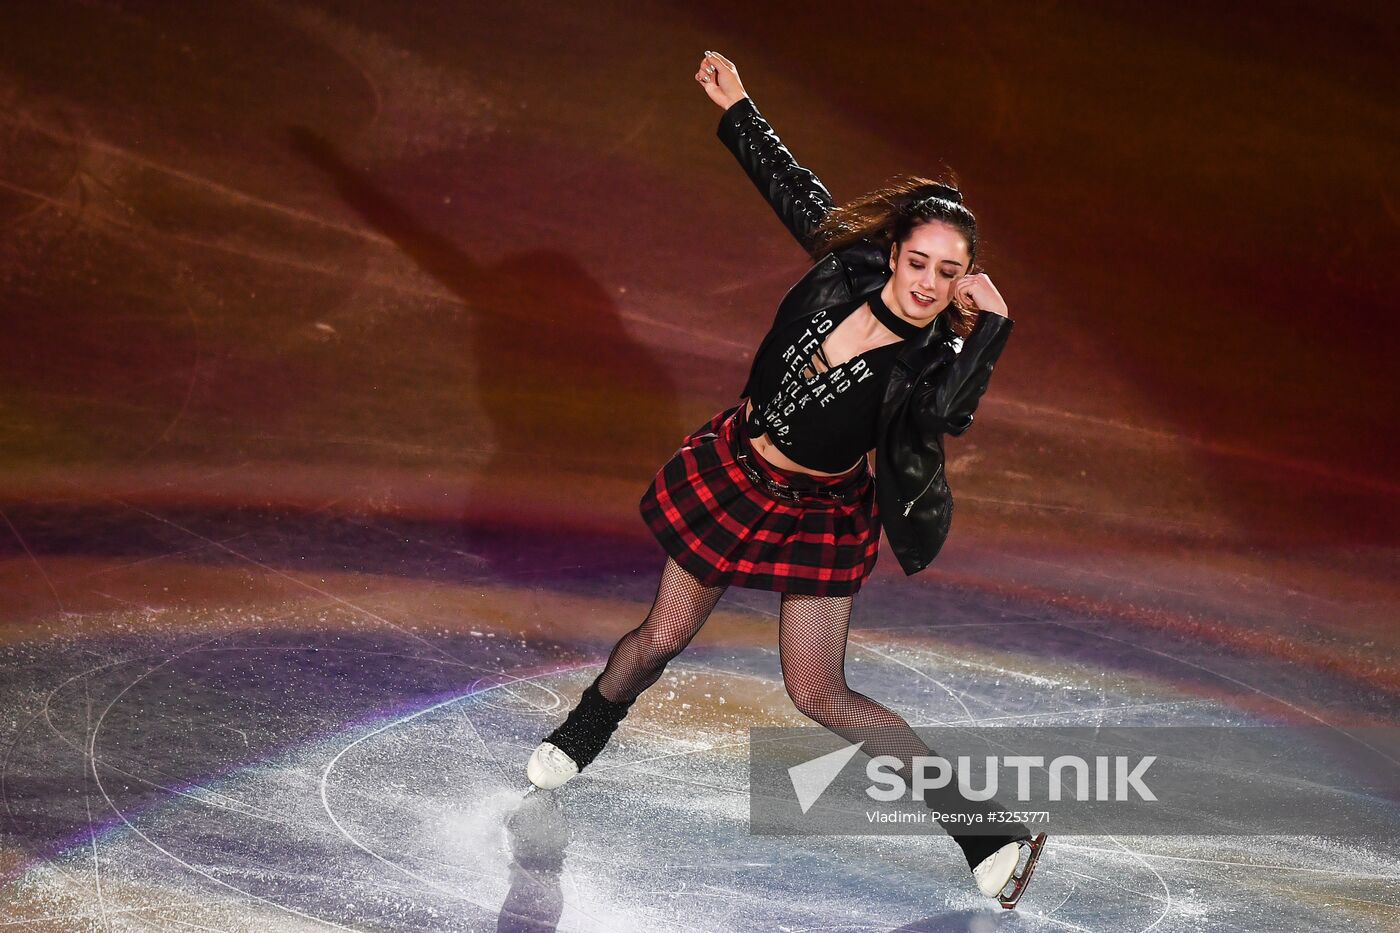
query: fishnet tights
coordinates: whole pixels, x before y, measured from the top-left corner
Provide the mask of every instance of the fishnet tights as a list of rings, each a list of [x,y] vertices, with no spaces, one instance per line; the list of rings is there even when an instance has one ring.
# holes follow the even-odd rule
[[[853,597],[817,597],[782,594],[779,634],[781,666],[786,689],[799,711],[852,742],[865,741],[862,749],[872,755],[891,754],[903,759],[931,753],[902,717],[847,686],[844,672],[846,643]],[[599,693],[614,703],[634,699],[659,680],[667,664],[684,650],[703,625],[727,588],[722,586],[707,587],[668,556],[652,606],[642,623],[622,636],[613,649],[598,682]]]
[[[931,755],[930,750],[902,717],[846,685],[845,656],[853,596],[823,597],[783,594],[779,627],[780,659],[786,690],[800,712],[853,743],[864,742],[860,749],[871,756],[893,755],[907,762],[915,755]]]
[[[853,743],[862,743],[861,750],[872,757],[891,754],[904,762],[900,769],[907,782],[912,776],[912,757],[934,754],[901,716],[846,685],[845,656],[853,597],[782,595],[779,625],[780,662],[786,690],[800,712]],[[617,641],[597,682],[599,694],[616,703],[634,699],[658,680],[669,662],[682,652],[705,623],[727,586],[707,587],[668,556],[652,606],[642,623]],[[963,850],[972,867],[1009,839],[1030,837],[1019,824],[1009,824],[1012,835],[1001,837],[951,834]],[[988,801],[987,809],[1001,809],[994,801]],[[935,807],[935,797],[930,794],[926,802]]]
[[[779,627],[780,659],[786,689],[799,711],[852,742],[865,742],[861,749],[872,755],[894,755],[905,761],[915,755],[930,755],[929,749],[900,716],[847,686],[844,671],[846,646],[853,596],[817,597],[783,594]],[[659,680],[667,664],[684,650],[703,625],[727,588],[723,586],[706,587],[668,556],[652,606],[642,623],[622,636],[613,649],[597,684],[601,695],[615,703],[634,699]]]
[[[640,625],[622,636],[613,649],[598,682],[598,691],[607,699],[617,703],[634,699],[658,680],[669,662],[682,652],[703,625],[726,589],[725,585],[710,587],[702,585],[698,579],[668,557],[662,572],[652,607]]]
[[[900,774],[910,783],[913,774],[912,757],[934,754],[902,717],[846,685],[844,667],[853,596],[821,597],[783,594],[779,628],[780,660],[786,688],[798,710],[852,743],[864,742],[860,749],[872,757],[889,754],[901,760]],[[1003,836],[958,834],[944,825],[962,850],[971,868],[1006,842],[1031,835],[1022,824],[1006,823],[1009,834]],[[927,792],[924,800],[931,808],[944,809],[939,792]],[[972,807],[986,811],[1003,809],[993,800]]]

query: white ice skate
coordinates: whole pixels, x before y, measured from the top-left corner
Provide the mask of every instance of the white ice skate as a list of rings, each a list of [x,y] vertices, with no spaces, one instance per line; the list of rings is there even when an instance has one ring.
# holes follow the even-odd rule
[[[997,898],[1003,907],[1009,909],[1014,908],[1028,883],[1039,857],[1046,835],[1043,831],[1033,839],[1008,843],[983,860],[972,870],[979,889],[984,895]],[[1021,864],[1021,852],[1023,846],[1030,852],[1023,866],[1018,869]],[[1003,893],[1009,885],[1013,887],[1009,893]]]
[[[542,742],[532,754],[527,766],[527,774],[530,781],[538,788],[547,790],[559,787],[577,775],[580,769],[575,761],[551,742]]]

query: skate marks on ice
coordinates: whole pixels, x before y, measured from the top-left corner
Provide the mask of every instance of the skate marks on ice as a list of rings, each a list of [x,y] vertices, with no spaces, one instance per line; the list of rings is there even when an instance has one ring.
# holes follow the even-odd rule
[[[433,712],[510,683],[482,684],[484,669],[343,638],[318,644],[273,638],[259,644],[195,643],[161,658],[140,645],[113,645],[121,657],[71,674],[45,693],[32,686],[23,699],[38,707],[15,732],[0,769],[6,852],[27,852],[27,863],[7,865],[0,917],[7,923],[40,923],[55,917],[99,919],[124,912],[221,929],[239,928],[258,917],[277,928],[356,928],[365,921],[434,929],[449,917],[456,928],[471,928],[499,912],[501,900],[480,883],[480,856],[493,848],[506,812],[499,800],[518,801],[521,792],[504,787],[488,748],[473,740],[470,716],[438,719],[452,734],[436,736],[431,755],[398,744],[416,763],[366,787],[347,759],[365,738],[399,728],[414,729]],[[367,861],[366,813],[393,826],[408,812],[425,829],[394,841],[418,840],[422,849]],[[449,791],[431,810],[405,805],[405,788],[422,781]],[[387,700],[424,708],[383,725],[380,704]],[[433,689],[450,695],[424,706],[422,699]]]
[[[976,893],[954,846],[944,837],[763,838],[747,833],[747,726],[803,723],[783,691],[773,650],[704,640],[680,657],[625,721],[616,741],[580,779],[553,793],[525,792],[524,761],[594,675],[602,657],[483,625],[476,636],[434,635],[432,648],[403,630],[347,631],[354,611],[332,602],[302,631],[250,631],[206,637],[184,633],[8,648],[1,655],[5,721],[14,722],[0,770],[5,862],[0,918],[22,930],[61,922],[243,929],[396,929],[725,930],[730,929],[971,930],[1006,924],[1029,929],[1194,930],[1204,928],[1331,930],[1343,918],[1359,929],[1380,929],[1396,898],[1382,886],[1400,866],[1381,853],[1316,840],[1051,838],[1032,888],[1013,917]],[[1009,658],[956,641],[954,633],[860,632],[849,658],[851,684],[920,724],[972,722],[1217,722],[1239,715],[1222,701],[1138,676],[1104,676],[1089,665],[1097,635],[1081,626],[1027,623],[1042,659]],[[1244,887],[1262,893],[1253,906],[1239,904]]]

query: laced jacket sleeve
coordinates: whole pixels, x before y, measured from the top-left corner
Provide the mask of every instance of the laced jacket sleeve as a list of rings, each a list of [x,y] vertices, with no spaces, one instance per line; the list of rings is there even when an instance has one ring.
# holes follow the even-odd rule
[[[721,118],[717,132],[718,137],[741,164],[754,184],[789,231],[810,255],[816,256],[811,234],[835,205],[830,194],[817,176],[797,162],[749,97],[744,97],[727,109]]]

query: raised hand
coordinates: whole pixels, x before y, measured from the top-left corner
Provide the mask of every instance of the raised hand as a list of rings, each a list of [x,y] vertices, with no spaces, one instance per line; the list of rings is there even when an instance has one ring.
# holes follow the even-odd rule
[[[741,99],[747,96],[735,66],[727,58],[712,51],[707,51],[701,60],[699,70],[695,73],[695,78],[710,97],[724,111]]]
[[[1007,303],[985,273],[973,273],[961,277],[952,287],[952,301],[959,307],[967,310],[984,311],[1008,317]]]

